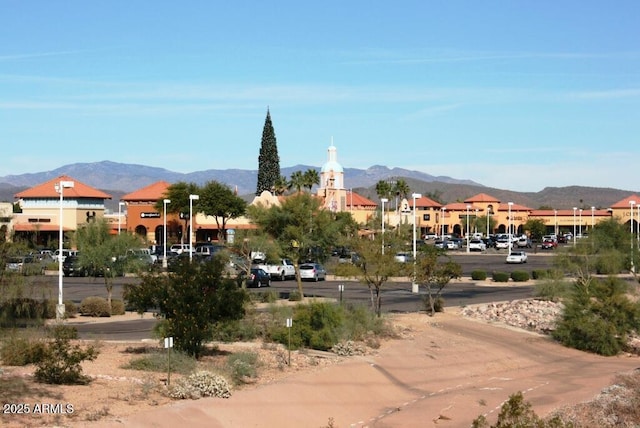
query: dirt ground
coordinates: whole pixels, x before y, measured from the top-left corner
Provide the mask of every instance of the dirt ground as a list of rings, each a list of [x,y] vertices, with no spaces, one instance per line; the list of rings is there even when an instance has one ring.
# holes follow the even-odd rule
[[[629,355],[605,358],[565,348],[542,336],[503,326],[491,325],[462,318],[455,309],[432,318],[422,314],[392,315],[399,337],[385,341],[362,356],[340,357],[333,354],[309,352],[292,352],[290,366],[287,351],[281,347],[266,347],[258,343],[219,345],[219,354],[206,362],[211,368],[221,364],[228,353],[250,349],[260,354],[259,378],[234,390],[228,399],[212,398],[176,401],[165,397],[167,374],[123,369],[125,363],[138,356],[144,346],[158,346],[153,342],[118,343],[100,342],[100,354],[96,360],[83,363],[84,373],[95,379],[88,386],[52,386],[33,383],[33,367],[2,367],[2,402],[16,405],[4,407],[0,425],[8,427],[39,427],[44,426],[77,427],[171,427],[179,425],[194,427],[468,427],[479,414],[495,421],[501,405],[513,393],[521,390],[539,415],[544,415],[559,407],[587,401],[612,382],[616,373],[626,372],[640,367],[640,359]],[[23,413],[17,413],[22,405]]]

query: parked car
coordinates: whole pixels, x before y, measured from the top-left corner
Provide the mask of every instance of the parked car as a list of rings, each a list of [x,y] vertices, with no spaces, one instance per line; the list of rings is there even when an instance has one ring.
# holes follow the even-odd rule
[[[20,273],[24,275],[36,275],[44,273],[44,266],[38,258],[31,255],[24,256],[17,256],[9,257],[5,265],[5,270]]]
[[[271,284],[271,278],[269,274],[265,270],[258,268],[251,268],[246,283],[248,287],[255,287],[259,288],[263,286],[269,287]]]
[[[190,245],[188,244],[175,244],[171,245],[170,250],[172,253],[179,254],[186,253],[188,254],[190,250]]]
[[[63,273],[65,277],[83,277],[87,275],[86,269],[81,266],[79,257],[76,255],[69,255],[63,260],[62,267]]]
[[[516,244],[518,248],[532,248],[532,244],[531,240],[527,237],[526,236],[523,236],[519,237],[516,243]]]
[[[501,237],[497,239],[495,243],[495,247],[497,250],[502,249],[507,249],[512,247],[512,243],[510,242],[508,238],[505,238]]]
[[[317,263],[303,263],[299,267],[300,276],[301,280],[310,280],[317,281],[326,279],[326,270],[321,264]]]
[[[506,263],[509,263],[522,264],[527,262],[527,253],[522,251],[515,251],[508,255],[506,259]]]
[[[397,252],[395,256],[395,260],[401,263],[406,263],[411,261],[412,260],[412,256],[410,253],[406,252]]]
[[[62,255],[60,255],[60,251],[58,248],[53,254],[52,258],[55,262],[59,262],[60,261],[64,262],[65,258],[70,255],[76,255],[76,251],[72,250],[63,249],[62,251]]]
[[[469,251],[486,251],[487,247],[485,243],[480,239],[471,239],[469,242]]]
[[[434,239],[432,240],[438,239],[438,235],[435,233],[428,233],[423,236],[424,241],[425,240],[429,240]]]
[[[557,242],[554,240],[550,239],[546,239],[542,241],[541,245],[541,249],[555,249],[557,246]]]

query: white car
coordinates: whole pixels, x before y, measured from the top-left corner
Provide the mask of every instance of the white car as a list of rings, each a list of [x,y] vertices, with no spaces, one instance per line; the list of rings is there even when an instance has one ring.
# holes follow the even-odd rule
[[[498,249],[507,249],[511,247],[512,247],[512,243],[510,242],[508,238],[498,238],[497,242],[496,240],[495,248]]]
[[[317,263],[304,263],[299,266],[300,280],[307,280],[318,281],[326,279],[326,272],[325,268],[321,265]]]
[[[397,254],[396,252],[395,259],[396,261],[402,263],[406,263],[412,260],[412,256],[410,253],[406,252],[398,252]]]
[[[527,263],[527,252],[515,251],[508,255],[506,259],[506,263],[511,263],[520,264]]]
[[[471,239],[469,242],[469,251],[486,251],[486,244],[480,239]]]

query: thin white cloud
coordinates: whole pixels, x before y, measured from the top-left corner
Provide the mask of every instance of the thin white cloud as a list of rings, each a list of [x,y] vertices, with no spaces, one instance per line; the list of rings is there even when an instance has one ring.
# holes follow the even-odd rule
[[[458,104],[453,104],[434,106],[423,109],[407,115],[400,119],[400,121],[411,121],[421,119],[427,117],[431,117],[436,116],[449,111],[455,110],[463,106],[463,104],[457,103]]]

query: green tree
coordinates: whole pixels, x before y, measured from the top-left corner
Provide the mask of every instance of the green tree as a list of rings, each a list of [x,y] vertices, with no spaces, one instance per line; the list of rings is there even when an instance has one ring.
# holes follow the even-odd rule
[[[216,256],[208,263],[190,263],[186,259],[176,262],[175,270],[167,275],[145,274],[140,283],[126,284],[123,295],[125,300],[140,313],[155,307],[164,318],[163,335],[174,337],[176,348],[197,358],[201,356],[207,341],[211,340],[215,323],[241,319],[245,314],[244,305],[248,298],[246,293],[236,282],[225,274],[225,265],[227,261],[221,256]]]
[[[200,191],[199,186],[194,183],[178,182],[169,186],[162,198],[157,201],[154,207],[159,212],[164,212],[163,199],[167,199],[171,200],[171,203],[167,205],[167,212],[169,213],[178,214],[184,221],[184,231],[189,230],[190,220],[189,215],[190,207],[190,195],[198,195]],[[191,204],[194,213],[198,212],[198,208],[199,200],[193,200]],[[185,232],[180,234],[181,243],[184,243]]]
[[[493,216],[488,216],[480,216],[476,217],[476,221],[475,225],[480,233],[486,234],[487,228],[487,222],[489,222],[489,231],[490,235],[494,231],[496,226],[496,222]]]
[[[405,198],[409,198],[408,197],[410,193],[410,188],[406,180],[402,179],[398,179],[393,187],[393,191],[396,195],[396,196],[401,198],[401,199]]]
[[[376,193],[380,199],[385,198],[390,199],[390,198],[392,194],[392,188],[391,184],[387,181],[383,180],[381,180],[376,183],[375,190],[376,188]]]
[[[529,219],[523,226],[523,230],[529,231],[530,238],[535,241],[540,241],[546,233],[546,225],[543,220],[539,219]]]
[[[294,171],[291,175],[288,186],[289,189],[295,189],[297,193],[300,193],[302,188],[304,188],[306,183],[304,173],[301,171]]]
[[[218,235],[218,240],[224,242],[227,221],[231,219],[240,217],[245,213],[247,204],[244,200],[236,195],[228,186],[215,181],[209,181],[199,190],[200,196],[198,207],[199,211],[208,216],[214,216],[217,225]]]
[[[259,166],[258,171],[256,195],[260,195],[264,191],[271,191],[276,181],[281,177],[280,166],[280,161],[278,153],[276,137],[269,110],[268,109],[263,129],[261,145],[259,156]]]
[[[128,250],[140,247],[142,242],[134,235],[125,232],[112,237],[110,225],[103,219],[83,225],[76,232],[75,239],[79,254],[79,264],[89,275],[95,278],[102,277],[107,293],[107,301],[110,307],[111,302],[114,278],[124,274],[125,270],[138,267],[136,258],[127,258]]]
[[[317,170],[315,169],[308,169],[308,170],[303,173],[304,186],[306,189],[307,187],[310,193],[313,186],[314,185],[319,185],[320,183],[320,178]]]
[[[341,264],[336,269],[337,275],[352,276],[359,278],[360,282],[366,285],[370,292],[371,308],[379,318],[381,316],[382,300],[381,291],[390,278],[402,274],[406,273],[405,266],[395,260],[395,254],[402,247],[401,242],[394,234],[387,234],[384,241],[385,247],[384,255],[382,252],[382,234],[377,234],[374,239],[353,237],[349,242],[349,246],[357,255],[357,259],[355,263],[351,264]]]
[[[326,250],[342,240],[343,236],[354,232],[358,228],[349,213],[339,213],[335,214],[322,208],[318,199],[305,192],[292,195],[286,198],[280,206],[272,206],[268,208],[261,206],[249,206],[247,210],[247,216],[266,233],[278,249],[278,256],[291,259],[297,267],[302,262],[311,258],[320,261]],[[298,274],[298,292],[303,296],[302,284]]]
[[[289,187],[289,183],[286,177],[284,176],[280,176],[274,183],[272,190],[275,195],[283,195]]]
[[[416,262],[416,282],[423,285],[426,289],[427,293],[426,302],[430,311],[430,315],[433,316],[437,310],[438,303],[441,297],[442,290],[447,286],[452,279],[460,277],[462,273],[462,267],[457,263],[453,261],[451,257],[447,255],[446,250],[439,249],[432,246],[423,246]]]

